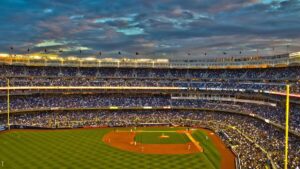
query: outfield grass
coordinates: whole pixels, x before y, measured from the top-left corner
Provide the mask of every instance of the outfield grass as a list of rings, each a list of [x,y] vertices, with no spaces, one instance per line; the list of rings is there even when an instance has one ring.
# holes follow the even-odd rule
[[[78,130],[56,131],[43,132],[27,131],[17,131],[0,134],[0,165],[0,169],[33,169],[37,168],[41,169],[45,168],[58,169],[68,168],[107,169],[159,169],[212,169],[219,165],[220,161],[216,160],[217,165],[212,163],[211,157],[206,157],[210,154],[204,153],[181,155],[153,155],[128,152],[111,147],[102,142],[101,139],[105,133],[106,133],[113,129],[93,129],[89,130]],[[2,160],[5,166],[1,167],[1,165]]]
[[[145,144],[184,144],[190,142],[189,138],[184,134],[182,134],[174,132],[138,132],[135,137],[135,141]],[[170,137],[168,138],[161,138],[159,137],[163,135]]]

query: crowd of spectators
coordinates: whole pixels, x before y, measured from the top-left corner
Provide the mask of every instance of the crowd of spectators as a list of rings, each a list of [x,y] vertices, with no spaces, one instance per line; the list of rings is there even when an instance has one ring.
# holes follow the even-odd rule
[[[269,124],[251,117],[241,115],[226,113],[215,112],[176,110],[154,111],[147,110],[141,111],[125,111],[92,110],[88,111],[69,111],[51,112],[16,114],[11,117],[11,125],[35,126],[51,128],[62,127],[79,127],[92,126],[97,127],[109,126],[113,127],[118,126],[144,126],[149,124],[156,125],[168,124],[170,126],[187,126],[202,127],[211,129],[218,133],[226,133],[227,137],[220,135],[224,142],[232,148],[237,154],[240,159],[242,168],[265,168],[265,165],[273,163],[278,168],[283,168],[284,156],[284,131],[276,128]],[[299,152],[300,154],[300,138],[290,134],[289,151],[289,168],[294,168],[299,167],[300,163]],[[5,116],[0,116],[1,121],[5,123]]]
[[[163,92],[159,94],[67,94],[43,94],[33,95],[21,92],[10,96],[11,124],[16,125],[32,126],[53,128],[62,127],[109,126],[131,126],[155,124],[160,125],[171,125],[207,127],[219,133],[226,133],[226,137],[220,134],[221,138],[236,151],[240,159],[242,168],[264,168],[265,164],[273,163],[279,168],[283,168],[284,132],[263,121],[250,117],[254,115],[271,121],[284,126],[285,122],[284,104],[266,105],[228,101],[197,99],[175,99]],[[202,90],[251,91],[265,90],[270,91],[285,91],[285,81],[293,81],[294,85],[290,88],[292,93],[300,93],[300,67],[253,69],[168,69],[142,68],[86,68],[64,67],[35,67],[0,65],[0,86],[7,86],[7,78],[10,78],[10,86],[121,86],[182,87]],[[290,141],[289,168],[299,167],[300,141],[298,137],[292,135]],[[300,107],[296,104],[291,104],[290,119],[290,129],[300,134]],[[7,123],[5,115],[7,108],[7,101],[3,94],[0,98],[0,129]],[[114,107],[125,108],[133,108],[140,107],[139,111],[135,110],[121,110],[117,111],[109,110],[100,110],[99,108],[109,109]],[[237,114],[213,112],[217,110],[232,112],[237,112]],[[191,109],[196,108],[215,110],[208,112]],[[144,110],[152,108],[165,108],[170,110]],[[14,111],[24,111],[21,113],[14,113]],[[245,114],[249,116],[238,115],[239,113]],[[282,96],[275,99],[282,100]]]
[[[293,80],[300,79],[300,67],[279,68],[257,69],[198,69],[161,69],[139,68],[85,68],[63,67],[37,67],[15,66],[10,66],[2,65],[0,71],[0,86],[6,86],[6,79],[8,76],[11,80],[10,85],[13,86],[163,86],[190,87],[204,89],[213,89],[215,88],[227,90],[241,89],[244,90],[261,90],[284,91],[285,89],[284,80]],[[300,86],[297,81],[295,87],[292,88],[292,92],[299,93],[300,89]],[[282,80],[278,83],[270,82],[264,82],[267,80]]]
[[[166,87],[178,87],[195,88],[203,90],[256,90],[279,91],[285,91],[285,83],[270,83],[254,82],[232,81],[226,81],[222,82],[216,81],[205,81],[182,79],[137,79],[129,78],[131,79],[119,78],[87,78],[83,77],[71,78],[67,78],[59,77],[55,78],[35,77],[28,78],[24,77],[15,77],[10,79],[10,86],[133,86]],[[300,84],[298,87],[297,85],[292,88],[292,92],[297,93],[300,91]],[[0,78],[0,86],[6,86],[6,78]]]
[[[63,67],[38,67],[16,66],[10,66],[2,65],[0,71],[0,75],[13,76],[58,76],[71,77],[75,76],[88,77],[131,77],[135,78],[139,77],[160,78],[198,78],[221,79],[276,79],[292,79],[299,78],[300,71],[299,67],[278,68],[258,69],[172,69],[138,68],[85,68]]]
[[[218,110],[226,110],[245,113],[249,115],[254,114],[284,126],[285,122],[285,107],[279,104],[275,105],[264,105],[252,103],[245,103],[229,101],[194,99],[174,99],[169,95],[158,94],[154,95],[149,95],[145,94],[141,95],[111,94],[110,95],[104,94],[85,94],[83,95],[79,94],[51,95],[39,95],[17,96],[11,96],[10,101],[10,107],[11,111],[24,110],[58,109],[72,108],[76,109],[93,108],[107,108],[111,107],[130,108],[140,107],[141,108],[147,107],[156,108],[164,107],[181,108],[204,108]],[[292,130],[300,133],[300,107],[295,104],[291,105],[290,120],[290,125]],[[5,96],[0,99],[0,111],[5,112],[7,108],[7,102]]]

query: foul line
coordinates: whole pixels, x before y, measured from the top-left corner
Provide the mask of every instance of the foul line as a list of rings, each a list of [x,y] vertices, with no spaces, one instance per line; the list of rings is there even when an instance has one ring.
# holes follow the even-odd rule
[[[203,152],[203,148],[199,145],[199,142],[195,140],[189,132],[185,132],[186,135],[196,147],[200,152]]]

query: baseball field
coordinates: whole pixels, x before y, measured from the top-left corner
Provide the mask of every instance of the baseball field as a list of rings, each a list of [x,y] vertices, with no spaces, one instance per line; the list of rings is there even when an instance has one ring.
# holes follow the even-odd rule
[[[234,155],[228,150],[217,136],[213,133],[207,130],[199,129],[188,130],[184,128],[154,127],[156,128],[121,128],[81,129],[59,130],[14,130],[0,133],[0,169],[5,169],[62,168],[85,168],[90,169],[94,168],[107,169],[138,169],[142,168],[147,169],[151,169],[155,168],[160,169],[233,169],[234,167]]]

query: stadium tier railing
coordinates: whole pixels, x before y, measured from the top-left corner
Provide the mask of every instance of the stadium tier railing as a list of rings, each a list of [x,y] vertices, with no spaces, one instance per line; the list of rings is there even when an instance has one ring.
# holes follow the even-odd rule
[[[204,91],[219,91],[246,92],[263,93],[275,95],[283,96],[287,95],[283,92],[272,91],[266,90],[247,89],[229,88],[209,88],[189,87],[171,87],[173,86],[167,87],[162,87],[142,86],[12,86],[8,87],[6,86],[2,86],[1,88],[0,86],[0,91],[7,91],[8,89],[13,91],[16,90],[27,90],[29,91],[34,90],[38,91],[49,90],[62,90],[60,91],[67,90],[69,91],[74,90],[141,90],[148,91],[146,90],[153,91],[160,90],[173,91],[171,90],[178,91],[178,90],[189,91],[187,90],[193,91],[197,90]],[[290,96],[292,98],[300,98],[300,94],[296,93],[291,93]]]
[[[143,87],[135,86],[137,87],[125,86],[12,86],[10,87],[0,87],[0,90],[9,90],[7,89],[14,90],[68,90],[66,89],[73,90],[80,90],[85,89],[83,90],[89,89],[93,90],[97,89],[112,90],[136,90],[158,90],[156,89],[165,90],[184,90],[189,88],[185,87]]]

